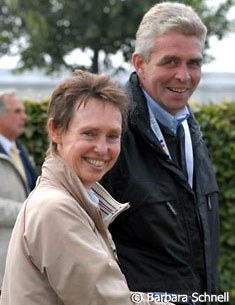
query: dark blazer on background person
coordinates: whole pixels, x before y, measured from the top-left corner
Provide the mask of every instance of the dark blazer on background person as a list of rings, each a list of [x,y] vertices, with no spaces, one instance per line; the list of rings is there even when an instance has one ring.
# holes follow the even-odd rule
[[[25,181],[1,145],[0,146],[0,214],[0,289],[5,267],[5,261],[7,253],[8,246],[11,234],[16,219],[22,206],[24,201],[28,197],[29,193],[34,187],[36,182],[37,176],[36,170],[30,160],[26,151],[23,147],[17,139],[17,146],[20,152],[20,156],[23,163],[27,179],[27,181]]]

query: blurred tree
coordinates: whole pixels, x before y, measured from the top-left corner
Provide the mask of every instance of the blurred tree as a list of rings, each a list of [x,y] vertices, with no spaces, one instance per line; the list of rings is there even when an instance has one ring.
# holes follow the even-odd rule
[[[100,72],[100,67],[107,68],[112,66],[110,56],[115,54],[121,50],[125,60],[128,60],[133,49],[135,34],[138,25],[144,13],[154,4],[159,1],[149,0],[95,0],[33,0],[29,1],[21,0],[0,0],[0,55],[11,54],[17,51],[21,58],[18,70],[31,69],[34,67],[42,68],[48,73],[60,70],[62,67],[73,69],[84,66],[78,58],[76,64],[70,64],[66,58],[73,51],[78,48],[84,51],[91,50],[91,63],[90,70],[94,72]],[[181,2],[191,5],[195,8],[206,24],[208,28],[208,36],[215,35],[221,39],[230,29],[230,23],[226,17],[226,13],[233,4],[235,0],[227,0],[215,10],[208,9],[205,0],[186,0]],[[100,55],[102,51],[104,55],[102,61]],[[206,46],[208,48],[208,40]]]

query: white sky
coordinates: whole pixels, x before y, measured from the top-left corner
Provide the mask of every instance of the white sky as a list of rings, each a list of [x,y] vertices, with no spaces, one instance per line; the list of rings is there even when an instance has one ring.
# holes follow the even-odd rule
[[[210,48],[207,52],[216,59],[210,63],[203,66],[203,72],[231,72],[235,73],[235,33],[229,33],[220,41],[214,37],[211,37],[210,42]],[[14,57],[4,56],[0,58],[0,69],[3,68],[13,69],[16,65],[18,60],[17,56]],[[235,5],[230,11],[228,15],[229,19],[235,18]],[[223,2],[223,0],[207,0],[209,5],[214,6],[219,2]],[[89,60],[88,58],[84,58],[84,60]],[[81,59],[81,52],[79,56]],[[77,54],[76,57],[77,59]]]
[[[235,48],[235,32],[231,32],[225,36],[222,40],[218,40],[216,37],[211,37],[210,40],[210,48],[207,52],[215,58],[210,64],[207,64],[203,66],[203,71],[208,72],[230,72],[235,73],[235,58],[234,54]],[[220,3],[225,2],[222,0],[207,0],[208,5],[212,7],[216,6]],[[235,19],[235,6],[233,6],[230,10],[227,16],[229,20]]]
[[[211,63],[207,64],[204,65],[202,70],[206,72],[231,72],[235,73],[235,34],[230,34],[220,41],[214,37],[211,38],[210,43],[210,48],[207,52],[215,58]]]

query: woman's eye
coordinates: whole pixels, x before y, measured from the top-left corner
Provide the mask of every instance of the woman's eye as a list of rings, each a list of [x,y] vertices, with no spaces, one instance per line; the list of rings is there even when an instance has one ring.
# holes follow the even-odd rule
[[[112,134],[114,135],[110,135],[107,137],[111,140],[119,140],[121,136],[120,134]]]

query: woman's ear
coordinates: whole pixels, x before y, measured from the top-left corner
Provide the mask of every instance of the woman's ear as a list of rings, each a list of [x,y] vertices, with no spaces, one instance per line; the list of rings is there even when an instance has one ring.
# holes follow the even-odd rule
[[[58,129],[54,125],[54,121],[52,117],[48,119],[47,126],[48,131],[51,141],[57,144],[60,144],[61,142],[61,134]]]

